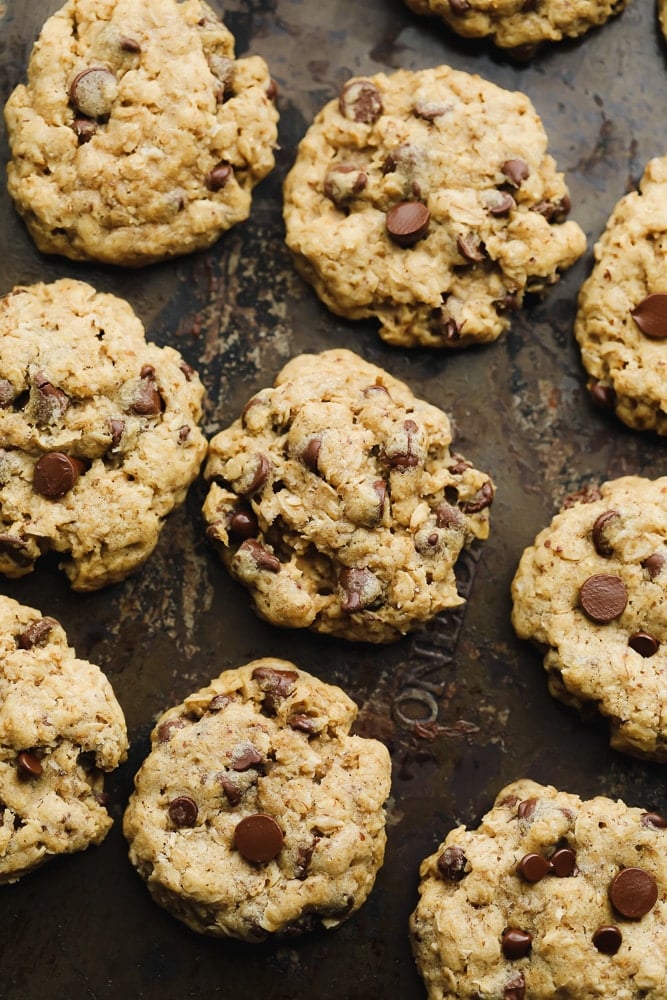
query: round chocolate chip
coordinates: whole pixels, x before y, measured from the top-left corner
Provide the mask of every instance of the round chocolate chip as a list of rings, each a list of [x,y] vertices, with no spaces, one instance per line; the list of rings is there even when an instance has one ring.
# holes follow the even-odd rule
[[[196,822],[198,814],[198,808],[196,802],[189,796],[182,795],[175,798],[169,803],[168,810],[168,814],[173,824],[177,827],[193,827]]]
[[[366,124],[372,124],[379,118],[383,111],[383,105],[380,92],[375,84],[367,79],[354,79],[347,82],[342,88],[339,99],[339,110],[343,116],[354,121]]]
[[[440,876],[447,881],[457,882],[462,880],[466,874],[467,857],[461,848],[454,846],[450,846],[445,848],[439,856],[437,860],[437,865]]]
[[[405,201],[393,206],[386,215],[386,226],[388,234],[394,243],[403,248],[411,247],[424,237],[428,231],[430,219],[430,213],[427,207],[420,202],[414,201]]]
[[[658,651],[659,645],[658,640],[648,633],[644,632],[639,632],[632,635],[628,641],[629,646],[643,657],[646,658],[652,657]]]
[[[667,339],[667,293],[653,293],[646,297],[629,312],[642,333],[652,339]]]
[[[532,852],[523,856],[518,866],[517,870],[522,877],[527,881],[531,883],[536,883],[546,876],[549,872],[551,867],[549,861],[539,854]]]
[[[614,925],[605,925],[598,928],[593,935],[593,943],[599,952],[604,954],[611,955],[615,954],[619,949],[622,942],[622,934],[618,927]]]
[[[608,537],[608,531],[613,521],[617,521],[621,518],[618,512],[614,510],[608,510],[599,515],[594,524],[592,530],[592,539],[596,552],[601,556],[605,558],[610,558],[613,552],[611,543]]]
[[[556,850],[549,859],[550,867],[553,874],[559,877],[569,877],[574,874],[576,867],[576,854],[572,849],[563,847]]]
[[[643,869],[635,867],[628,867],[619,871],[612,881],[609,890],[610,900],[617,912],[628,919],[639,919],[648,913],[656,903],[658,896],[658,890],[656,880],[652,874]]]
[[[246,860],[256,863],[266,863],[274,859],[280,852],[283,846],[284,838],[281,828],[277,822],[272,816],[262,813],[258,813],[246,817],[237,824],[234,833],[234,846]]]
[[[256,538],[259,533],[259,525],[257,517],[252,509],[243,507],[235,510],[231,517],[229,525],[229,531],[235,540],[244,540],[252,538]]]
[[[626,607],[628,598],[625,586],[619,577],[607,574],[597,574],[588,578],[581,587],[579,595],[579,603],[582,610],[591,621],[601,624],[609,623],[620,616]]]
[[[58,499],[65,495],[73,488],[84,468],[83,462],[60,452],[51,452],[42,456],[35,465],[33,477],[33,489],[39,494],[50,499]]]
[[[530,933],[518,928],[507,928],[503,933],[501,941],[501,945],[503,954],[507,959],[514,960],[526,957],[530,952],[532,944],[532,936]]]
[[[656,829],[663,829],[667,828],[667,819],[658,813],[654,812],[644,812],[641,817],[641,822],[643,826]]]
[[[20,778],[28,780],[37,778],[41,776],[43,772],[43,768],[40,760],[36,755],[28,751],[21,751],[17,757],[17,771]]]
[[[80,114],[95,119],[106,117],[111,111],[118,94],[118,83],[115,75],[107,67],[95,66],[84,70],[75,77],[70,86],[69,93],[70,99],[73,105]]]

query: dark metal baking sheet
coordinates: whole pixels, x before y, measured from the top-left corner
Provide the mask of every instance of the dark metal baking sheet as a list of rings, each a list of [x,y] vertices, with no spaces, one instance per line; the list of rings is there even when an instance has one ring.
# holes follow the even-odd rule
[[[421,999],[425,994],[410,957],[406,922],[415,903],[419,862],[455,824],[475,824],[503,783],[525,775],[587,796],[601,793],[667,812],[664,769],[610,751],[604,725],[587,724],[549,697],[539,657],[515,638],[510,625],[509,585],[521,551],[551,517],[565,495],[587,484],[630,472],[654,476],[665,473],[665,442],[631,432],[590,405],[572,332],[577,289],[590,268],[592,246],[617,199],[635,185],[648,158],[666,153],[667,66],[653,0],[631,0],[622,16],[578,41],[546,49],[528,65],[516,65],[481,42],[458,40],[438,22],[418,18],[397,0],[210,0],[237,37],[237,52],[264,55],[279,86],[280,148],[276,170],[256,191],[251,218],[206,252],[139,272],[80,265],[37,254],[3,187],[0,191],[0,294],[17,284],[72,275],[129,299],[153,340],[176,346],[203,377],[208,393],[206,429],[210,435],[236,417],[245,399],[271,380],[290,355],[346,346],[408,382],[417,393],[450,412],[458,428],[457,448],[494,476],[498,489],[490,539],[463,568],[461,585],[470,594],[466,608],[389,648],[373,648],[272,628],[256,620],[242,591],[228,579],[205,543],[199,513],[204,491],[197,483],[185,507],[169,518],[156,552],[137,576],[97,594],[72,595],[53,559],[19,582],[0,581],[0,590],[61,620],[78,652],[106,670],[126,713],[132,744],[129,762],[107,782],[115,825],[102,847],[52,862],[0,893],[0,996],[5,1000],[135,998],[325,1000]],[[349,323],[330,315],[294,272],[283,241],[280,186],[309,120],[349,75],[440,64],[472,72],[530,95],[550,135],[550,150],[568,179],[576,217],[589,237],[589,252],[545,298],[514,317],[511,331],[489,347],[460,353],[392,349],[378,340],[373,323]],[[268,654],[282,656],[345,688],[361,706],[358,731],[387,741],[395,770],[385,864],[368,903],[338,932],[254,947],[198,937],[155,906],[127,861],[120,820],[156,714],[225,668]],[[28,52],[44,18],[59,6],[54,0],[11,0],[0,4],[0,82],[2,103],[24,75]],[[406,720],[417,711],[438,716],[434,739],[417,737]]]

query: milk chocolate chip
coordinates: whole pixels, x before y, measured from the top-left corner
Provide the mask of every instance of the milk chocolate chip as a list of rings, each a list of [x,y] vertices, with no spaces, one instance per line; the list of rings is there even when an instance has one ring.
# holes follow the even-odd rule
[[[608,510],[599,515],[594,524],[592,530],[592,539],[596,552],[601,556],[605,558],[611,557],[613,550],[611,543],[608,537],[608,532],[612,522],[620,520],[620,516],[618,512],[614,510]]]
[[[528,164],[522,158],[513,158],[505,161],[501,166],[501,171],[510,183],[515,187],[519,187],[523,180],[527,179],[530,173]]]
[[[667,339],[667,293],[653,293],[646,297],[629,312],[642,333],[651,339]]]
[[[461,848],[455,846],[451,846],[444,849],[437,859],[437,866],[441,877],[447,881],[457,882],[462,880],[467,873],[466,871],[467,859],[465,854]]]
[[[603,624],[608,623],[619,617],[626,607],[628,596],[625,586],[619,577],[607,574],[597,574],[588,578],[581,587],[579,595],[579,601],[581,608],[588,618],[596,623]]]
[[[238,823],[234,832],[234,845],[241,855],[247,860],[254,863],[266,863],[274,859],[281,851],[284,840],[283,833],[278,823],[272,816],[262,813],[257,813],[244,818]]]
[[[504,956],[511,960],[521,959],[529,954],[532,946],[532,936],[530,933],[518,928],[507,928],[503,933],[501,941],[501,945]]]
[[[386,215],[386,226],[388,234],[394,243],[403,248],[408,248],[414,245],[427,234],[430,220],[430,212],[426,206],[417,201],[405,201],[393,206]]]
[[[609,891],[610,900],[617,912],[628,919],[638,920],[649,912],[656,903],[658,896],[658,888],[654,876],[647,871],[637,867],[628,867],[619,871],[612,881]]]
[[[548,860],[539,854],[531,852],[523,856],[518,866],[517,870],[522,877],[527,881],[531,883],[536,883],[546,876],[549,872],[551,867]]]
[[[35,779],[41,776],[43,769],[41,762],[35,754],[28,751],[21,751],[17,757],[17,770],[19,778],[26,780]]]
[[[366,124],[372,124],[381,116],[383,109],[382,99],[378,89],[374,83],[367,79],[354,79],[347,82],[342,88],[339,99],[339,109],[343,116],[354,121]]]
[[[51,452],[42,456],[35,466],[33,477],[33,489],[39,494],[50,499],[58,499],[64,496],[72,489],[85,467],[81,461],[61,452]]]
[[[196,822],[198,814],[198,808],[194,800],[189,796],[182,795],[177,797],[170,802],[168,808],[168,814],[173,824],[177,827],[193,827]]]

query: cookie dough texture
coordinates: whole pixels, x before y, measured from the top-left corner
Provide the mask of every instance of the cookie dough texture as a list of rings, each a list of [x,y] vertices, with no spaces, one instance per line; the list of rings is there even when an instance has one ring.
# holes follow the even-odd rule
[[[663,35],[667,40],[667,0],[658,0],[658,8],[659,22]]]
[[[399,346],[459,347],[496,339],[509,324],[511,311],[521,305],[527,292],[543,293],[585,251],[585,235],[576,222],[564,220],[571,205],[566,185],[547,149],[547,138],[538,114],[525,94],[505,90],[479,77],[442,66],[413,72],[405,70],[347,81],[338,97],[320,111],[301,142],[284,186],[285,235],[298,269],[332,311],[349,319],[378,318],[383,339]]]
[[[246,404],[241,417],[211,440],[204,476],[211,484],[204,508],[208,536],[231,575],[250,591],[257,614],[273,624],[296,628],[306,627],[348,639],[381,643],[395,640],[445,609],[461,604],[453,569],[463,547],[487,537],[494,490],[490,477],[450,450],[452,432],[446,413],[414,396],[406,384],[347,350],[335,349],[316,355],[305,354],[292,359],[277,376],[274,387],[263,389]]]
[[[13,882],[55,855],[77,852],[102,841],[112,825],[103,797],[104,772],[111,772],[125,759],[128,746],[125,719],[109,682],[98,667],[76,657],[59,622],[4,596],[0,598],[0,884]]]
[[[597,710],[608,719],[612,747],[633,755],[667,761],[667,605],[665,583],[667,571],[667,476],[653,481],[631,475],[607,483],[578,497],[572,506],[564,508],[523,553],[512,585],[513,623],[519,637],[534,641],[543,651],[550,692],[558,699],[581,710]],[[590,577],[598,583],[598,598],[591,589]]]
[[[91,590],[118,581],[141,565],[155,547],[165,516],[185,498],[187,489],[196,476],[207,447],[198,425],[204,387],[176,350],[146,342],[142,324],[125,301],[112,295],[98,293],[86,283],[66,279],[15,289],[0,302],[0,573],[16,578],[30,572],[41,554],[50,550],[64,555],[63,567],[74,589]]]
[[[663,1000],[667,995],[667,873],[664,818],[601,796],[586,800],[524,778],[503,789],[477,829],[453,829],[435,853],[421,864],[420,901],[410,920],[413,950],[431,1000],[489,997],[503,1000],[601,997],[634,1000]],[[622,869],[642,869],[644,881],[657,885],[658,899],[640,918],[631,919],[618,913],[610,898],[610,884]],[[544,874],[532,883],[521,873],[531,868],[522,861],[528,855],[537,855]],[[595,933],[606,926],[607,940],[620,945],[614,955],[598,950],[606,935]],[[522,936],[530,935],[529,953],[520,956]],[[503,948],[503,938],[508,930],[516,932]],[[616,883],[615,900],[623,905]]]
[[[595,248],[595,262],[592,272],[580,289],[575,332],[588,378],[588,387],[597,403],[612,409],[624,423],[635,429],[667,434],[667,359],[665,355],[665,339],[667,335],[667,309],[663,309],[662,329],[647,337],[633,316],[633,312],[651,295],[667,293],[667,266],[665,254],[667,249],[667,157],[659,157],[648,162],[638,190],[627,195],[618,202]]]
[[[152,750],[135,778],[135,789],[125,814],[124,831],[130,845],[130,857],[156,901],[197,932],[257,942],[269,937],[338,926],[362,905],[371,890],[383,859],[386,838],[384,804],[390,789],[390,758],[383,743],[349,734],[357,709],[341,688],[326,684],[286,661],[266,657],[228,671],[160,717],[152,734]],[[245,858],[251,843],[238,832],[255,822],[269,827],[271,838],[259,834],[252,848],[269,848],[262,861]]]
[[[113,264],[139,266],[209,246],[226,230],[249,216],[252,188],[273,168],[278,116],[271,95],[273,88],[265,62],[260,57],[234,58],[234,38],[207,4],[194,0],[71,0],[44,24],[28,65],[28,84],[16,87],[4,109],[12,160],[8,166],[8,189],[40,250],[80,260],[91,259]]]
[[[528,4],[521,0],[406,0],[407,5],[417,14],[439,16],[455,32],[464,37],[488,37],[500,48],[515,50],[518,56],[531,56],[544,43],[580,36],[592,28],[601,25],[625,8],[628,0],[532,0]]]

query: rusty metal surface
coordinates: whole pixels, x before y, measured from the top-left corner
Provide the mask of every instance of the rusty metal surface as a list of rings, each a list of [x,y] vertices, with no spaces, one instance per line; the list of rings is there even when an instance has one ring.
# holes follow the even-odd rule
[[[632,0],[622,17],[576,42],[545,50],[528,65],[516,66],[481,43],[462,42],[435,22],[417,18],[396,0],[210,0],[237,37],[237,52],[263,54],[280,87],[280,149],[276,170],[256,191],[251,218],[206,252],[139,272],[77,265],[37,254],[2,185],[0,192],[0,294],[18,283],[74,276],[129,299],[154,341],[175,345],[201,374],[208,392],[206,430],[209,436],[236,417],[244,400],[270,381],[288,358],[302,351],[347,346],[407,381],[417,393],[450,412],[458,428],[457,447],[498,483],[490,539],[463,568],[462,585],[469,593],[467,608],[388,648],[367,647],[269,627],[254,618],[244,593],[229,579],[205,544],[199,512],[204,493],[201,483],[193,487],[186,506],[169,518],[156,552],[139,575],[95,595],[72,595],[53,560],[19,582],[0,581],[2,591],[61,620],[79,654],[99,664],[109,676],[127,716],[132,745],[129,761],[107,782],[115,825],[102,847],[53,862],[0,892],[0,995],[4,1000],[205,997],[339,1000],[418,999],[425,995],[410,955],[406,923],[416,900],[418,864],[456,823],[475,824],[503,783],[525,775],[587,796],[602,793],[666,813],[664,769],[610,751],[604,726],[588,725],[549,697],[539,656],[514,638],[509,619],[509,585],[521,551],[550,518],[567,492],[626,473],[664,474],[665,442],[631,432],[590,405],[572,332],[576,292],[590,266],[592,246],[615,202],[636,183],[648,158],[664,153],[667,64],[652,0]],[[443,62],[529,94],[546,126],[552,152],[571,186],[573,213],[589,237],[589,252],[540,303],[515,316],[511,331],[489,347],[460,353],[391,349],[378,339],[373,323],[348,323],[329,314],[294,272],[283,241],[279,187],[309,120],[350,74],[423,67]],[[120,822],[135,770],[146,753],[153,716],[225,668],[268,654],[282,656],[345,688],[361,706],[358,731],[387,741],[395,765],[386,860],[369,901],[337,932],[253,947],[197,937],[154,905],[127,860]],[[0,4],[0,83],[2,102],[23,77],[29,51],[43,19],[59,5],[51,0],[11,0]],[[418,738],[408,720],[415,710],[438,713],[435,739]]]

